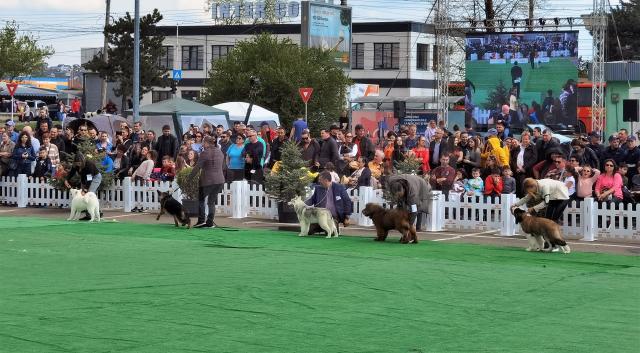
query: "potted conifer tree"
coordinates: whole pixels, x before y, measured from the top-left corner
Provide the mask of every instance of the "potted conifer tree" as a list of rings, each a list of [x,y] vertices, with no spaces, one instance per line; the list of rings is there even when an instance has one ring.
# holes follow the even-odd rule
[[[269,196],[278,201],[279,222],[284,223],[297,223],[298,221],[294,210],[286,203],[298,196],[305,197],[313,177],[309,172],[306,162],[302,159],[302,153],[294,141],[288,141],[283,146],[281,150],[281,160],[274,167],[271,173],[265,177],[265,191]]]
[[[188,216],[192,217],[198,215],[199,206],[198,204],[199,182],[199,174],[192,176],[191,174],[193,167],[185,167],[176,174],[176,181],[182,193],[182,204],[184,209]]]

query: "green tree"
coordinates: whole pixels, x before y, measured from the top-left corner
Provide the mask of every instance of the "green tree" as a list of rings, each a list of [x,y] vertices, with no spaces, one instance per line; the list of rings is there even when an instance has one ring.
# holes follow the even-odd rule
[[[493,109],[499,104],[501,106],[509,102],[509,93],[504,84],[503,80],[499,80],[494,90],[490,92],[483,106],[486,109]]]
[[[28,75],[38,71],[45,65],[45,59],[51,56],[54,52],[53,48],[49,46],[43,47],[38,46],[37,40],[29,35],[19,35],[19,26],[14,22],[7,22],[4,28],[0,30],[0,78],[5,78],[12,80],[19,76]]]
[[[607,61],[611,61],[640,59],[640,36],[637,35],[640,33],[640,0],[630,0],[628,1],[621,1],[620,4],[612,9],[608,22],[606,47],[605,51],[606,53]],[[618,37],[620,41],[620,47],[618,44]]]
[[[108,62],[103,61],[102,56],[96,56],[83,66],[87,69],[99,73],[100,77],[111,81],[120,83],[120,87],[114,90],[116,96],[122,97],[122,106],[124,111],[126,99],[133,95],[133,68],[134,46],[134,19],[128,11],[125,16],[118,19],[104,29],[104,33],[108,38]],[[153,86],[164,87],[169,85],[170,81],[168,77],[163,77],[167,69],[160,67],[159,61],[163,53],[163,46],[164,36],[158,33],[155,25],[164,18],[155,8],[152,13],[140,18],[140,95],[150,92]]]
[[[289,127],[298,116],[304,115],[304,104],[298,95],[298,87],[314,87],[314,92],[308,104],[308,119],[310,127],[313,131],[328,127],[331,123],[337,121],[345,105],[346,89],[352,82],[340,68],[335,65],[331,52],[313,48],[301,48],[289,39],[281,39],[269,34],[260,34],[250,40],[239,42],[226,58],[215,62],[206,81],[201,101],[209,105],[230,101],[249,100],[251,88],[250,80],[252,76],[259,78],[260,82],[254,103],[278,113],[282,124]]]

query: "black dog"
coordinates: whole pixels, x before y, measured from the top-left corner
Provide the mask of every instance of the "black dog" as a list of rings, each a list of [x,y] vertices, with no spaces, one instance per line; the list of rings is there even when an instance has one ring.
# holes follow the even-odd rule
[[[166,212],[174,217],[175,226],[179,228],[179,223],[188,227],[186,228],[191,228],[191,221],[184,211],[182,204],[172,197],[171,192],[162,192],[158,190],[158,192],[160,199],[161,210],[156,219],[157,220]]]

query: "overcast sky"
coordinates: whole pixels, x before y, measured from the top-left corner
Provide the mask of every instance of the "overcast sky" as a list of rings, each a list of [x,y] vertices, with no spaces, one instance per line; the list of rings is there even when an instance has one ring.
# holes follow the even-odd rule
[[[80,48],[102,46],[103,41],[101,32],[104,22],[105,0],[99,0],[14,0],[4,0],[0,14],[0,21],[16,21],[22,30],[28,31],[38,38],[42,44],[52,45],[57,53],[47,60],[50,65],[80,63]],[[349,5],[353,7],[353,22],[378,21],[410,21],[424,22],[433,2],[422,0],[348,0]],[[154,7],[159,9],[165,19],[160,23],[164,25],[202,25],[213,24],[210,13],[205,12],[205,0],[140,0],[141,14],[149,13]],[[547,0],[548,5],[542,13],[535,16],[554,17],[577,17],[582,14],[591,12],[593,0]],[[113,17],[120,17],[127,11],[134,12],[134,0],[112,0],[111,11]],[[579,46],[580,55],[587,59],[591,57],[591,37],[583,28],[580,33]],[[614,6],[619,0],[610,0]],[[300,22],[298,18],[292,22]]]

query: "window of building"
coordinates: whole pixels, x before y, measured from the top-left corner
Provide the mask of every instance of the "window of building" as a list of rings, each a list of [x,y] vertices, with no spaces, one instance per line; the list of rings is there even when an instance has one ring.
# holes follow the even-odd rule
[[[353,43],[352,46],[351,69],[364,69],[364,43]]]
[[[374,69],[399,69],[399,43],[374,43]]]
[[[159,58],[158,63],[158,67],[159,67],[164,70],[171,70],[173,69],[174,61],[174,47],[172,46],[163,46],[162,49],[162,56]]]
[[[155,89],[152,93],[152,102],[155,103],[162,101],[167,100],[172,98],[172,92],[170,91],[155,91]]]
[[[233,45],[213,45],[212,48],[212,62],[214,62],[220,59],[225,58],[228,54],[234,47]]]
[[[203,70],[204,57],[203,52],[203,46],[182,46],[182,70]]]
[[[420,70],[429,70],[428,61],[429,63],[429,45],[427,44],[417,44],[417,69]]]
[[[196,90],[185,90],[181,91],[181,98],[192,101],[194,101],[198,99],[200,91]]]
[[[437,70],[438,62],[438,51],[439,47],[435,45],[433,47],[432,64],[432,68],[434,71]]]

